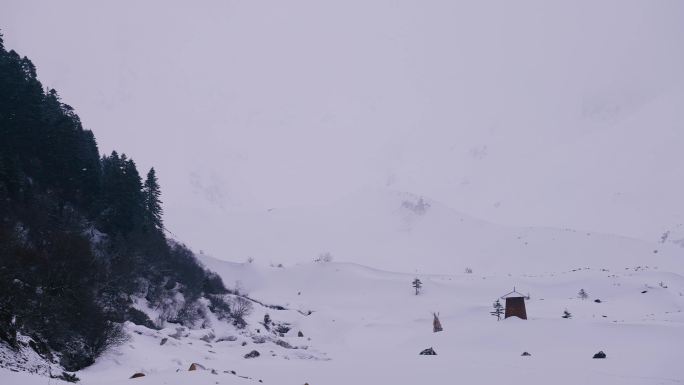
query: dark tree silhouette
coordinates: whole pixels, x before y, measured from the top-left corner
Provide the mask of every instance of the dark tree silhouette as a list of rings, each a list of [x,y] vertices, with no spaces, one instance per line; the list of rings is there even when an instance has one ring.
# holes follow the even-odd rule
[[[159,230],[163,229],[162,215],[163,215],[162,203],[160,199],[161,193],[160,187],[156,175],[155,168],[150,168],[143,186],[143,194],[145,214],[145,223]]]
[[[497,299],[493,304],[493,311],[490,312],[491,315],[496,316],[497,316],[497,321],[500,321],[501,317],[504,313],[504,306],[501,304],[499,299]]]
[[[414,286],[415,291],[415,295],[418,295],[420,290],[422,287],[422,283],[419,278],[415,278],[412,283],[413,288]]]

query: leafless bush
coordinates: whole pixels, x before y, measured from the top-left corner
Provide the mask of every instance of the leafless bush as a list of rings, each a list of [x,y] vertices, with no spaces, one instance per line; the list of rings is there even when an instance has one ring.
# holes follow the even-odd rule
[[[230,310],[235,326],[242,327],[246,326],[245,316],[246,317],[251,314],[253,306],[252,302],[245,298],[240,296],[235,296],[231,302]]]

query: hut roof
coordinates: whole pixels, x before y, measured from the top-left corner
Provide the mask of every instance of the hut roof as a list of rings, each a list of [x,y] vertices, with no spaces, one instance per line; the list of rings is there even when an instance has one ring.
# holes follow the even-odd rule
[[[502,299],[513,297],[526,297],[526,295],[516,291],[515,286],[512,291],[500,297]]]

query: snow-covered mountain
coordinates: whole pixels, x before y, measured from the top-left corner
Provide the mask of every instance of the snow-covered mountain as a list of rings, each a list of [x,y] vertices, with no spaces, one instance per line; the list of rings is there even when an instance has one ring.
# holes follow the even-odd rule
[[[182,1],[115,2],[104,5],[82,0],[63,2],[24,0],[7,2],[0,17],[7,44],[34,59],[42,77],[79,111],[85,125],[96,130],[102,151],[125,147],[143,168],[157,167],[163,188],[167,226],[184,241],[214,255],[229,255],[230,238],[223,242],[223,228],[203,224],[231,221],[234,211],[325,204],[362,188],[383,186],[429,196],[453,208],[496,223],[583,229],[656,241],[662,233],[684,223],[682,167],[684,96],[684,2],[673,0],[651,2],[612,0],[547,2],[536,0],[445,1],[350,0],[333,4],[309,0],[264,3],[211,1],[199,7]]]
[[[39,258],[19,250],[28,244],[22,219],[6,227],[13,246],[0,249],[19,262],[39,261],[47,281],[26,285],[38,269],[0,266],[4,287],[28,296],[7,295],[0,303],[0,325],[13,333],[0,330],[0,385],[36,385],[74,379],[39,339],[46,331],[73,332],[76,327],[56,325],[64,313],[84,330],[102,331],[84,305],[58,306],[55,301],[86,298],[101,286],[108,299],[126,312],[99,322],[117,332],[111,349],[87,365],[72,367],[83,385],[275,384],[279,385],[416,384],[681,384],[684,380],[680,346],[684,338],[684,27],[684,1],[590,0],[551,2],[543,0],[429,1],[382,0],[219,1],[122,0],[118,2],[7,0],[0,11],[2,46],[33,58],[36,66],[11,53],[15,86],[40,74],[39,101],[53,100],[68,118],[97,132],[94,167],[74,168],[74,176],[117,163],[114,156],[100,160],[98,150],[126,149],[143,171],[155,166],[163,192],[150,207],[161,220],[160,200],[164,202],[164,228],[156,239],[111,237],[117,244],[101,275],[85,269],[103,258],[100,233],[88,223],[74,223],[74,234],[90,228],[86,242],[69,242]],[[75,215],[53,195],[67,189],[46,185],[43,199],[16,199],[42,229],[58,230]],[[27,113],[0,113],[21,139],[23,126],[36,128],[54,119],[34,113],[34,102],[16,103],[17,91],[4,86],[7,103]],[[492,303],[513,288],[526,295],[528,320],[493,318]],[[33,147],[34,140],[18,140],[36,159],[26,159],[27,168],[76,164]],[[39,180],[26,173],[24,188],[13,186],[15,178],[5,177],[0,193],[33,192]],[[192,247],[205,267],[219,275],[199,269],[190,250],[163,239],[167,233]],[[42,85],[58,88],[68,106],[42,95]],[[53,182],[75,181],[48,167],[40,175]],[[156,273],[148,279],[141,275],[109,280],[110,271]],[[37,245],[62,245],[34,231]],[[34,141],[59,144],[49,129]],[[139,194],[108,194],[121,183],[112,183],[100,193],[125,198]],[[46,321],[46,328],[25,329],[26,320]],[[0,176],[14,173],[13,161],[0,164]],[[437,312],[445,331],[433,334],[432,321]],[[72,352],[86,352],[85,346],[59,341]],[[136,199],[124,199],[126,208],[144,207]],[[91,286],[62,285],[84,277]],[[109,290],[123,282],[140,290]],[[424,283],[419,294],[410,285],[416,277]],[[425,348],[434,348],[436,356],[418,355]],[[84,193],[99,210],[102,200]],[[591,359],[601,349],[608,358]],[[129,211],[112,209],[104,217]],[[58,212],[65,221],[49,222]]]
[[[384,189],[363,191],[329,205],[283,209],[273,209],[260,212],[233,213],[225,222],[208,223],[204,225],[220,229],[222,236],[212,242],[225,242],[221,247],[227,253],[217,256],[222,259],[243,261],[251,257],[259,264],[288,264],[311,261],[328,252],[336,261],[351,262],[396,271],[430,273],[459,273],[468,267],[483,272],[539,272],[582,267],[612,267],[626,265],[648,265],[671,269],[684,267],[684,248],[673,242],[679,239],[675,236],[662,242],[650,242],[618,236],[571,229],[563,229],[501,226],[467,216],[429,198]]]

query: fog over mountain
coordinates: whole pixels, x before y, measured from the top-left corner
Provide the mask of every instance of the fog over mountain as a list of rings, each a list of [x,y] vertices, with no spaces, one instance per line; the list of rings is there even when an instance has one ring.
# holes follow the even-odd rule
[[[362,1],[324,2],[308,0],[281,2],[225,1],[120,1],[116,2],[1,0],[0,22],[6,45],[32,58],[45,85],[56,89],[78,112],[85,125],[96,131],[101,152],[124,147],[144,170],[155,165],[163,188],[166,226],[184,241],[221,259],[242,260],[248,256],[233,252],[243,240],[229,232],[244,220],[251,224],[271,209],[329,206],[360,191],[395,190],[429,198],[474,217],[514,226],[545,226],[602,232],[655,241],[667,230],[684,233],[684,81],[684,2],[678,1],[427,1]]]

